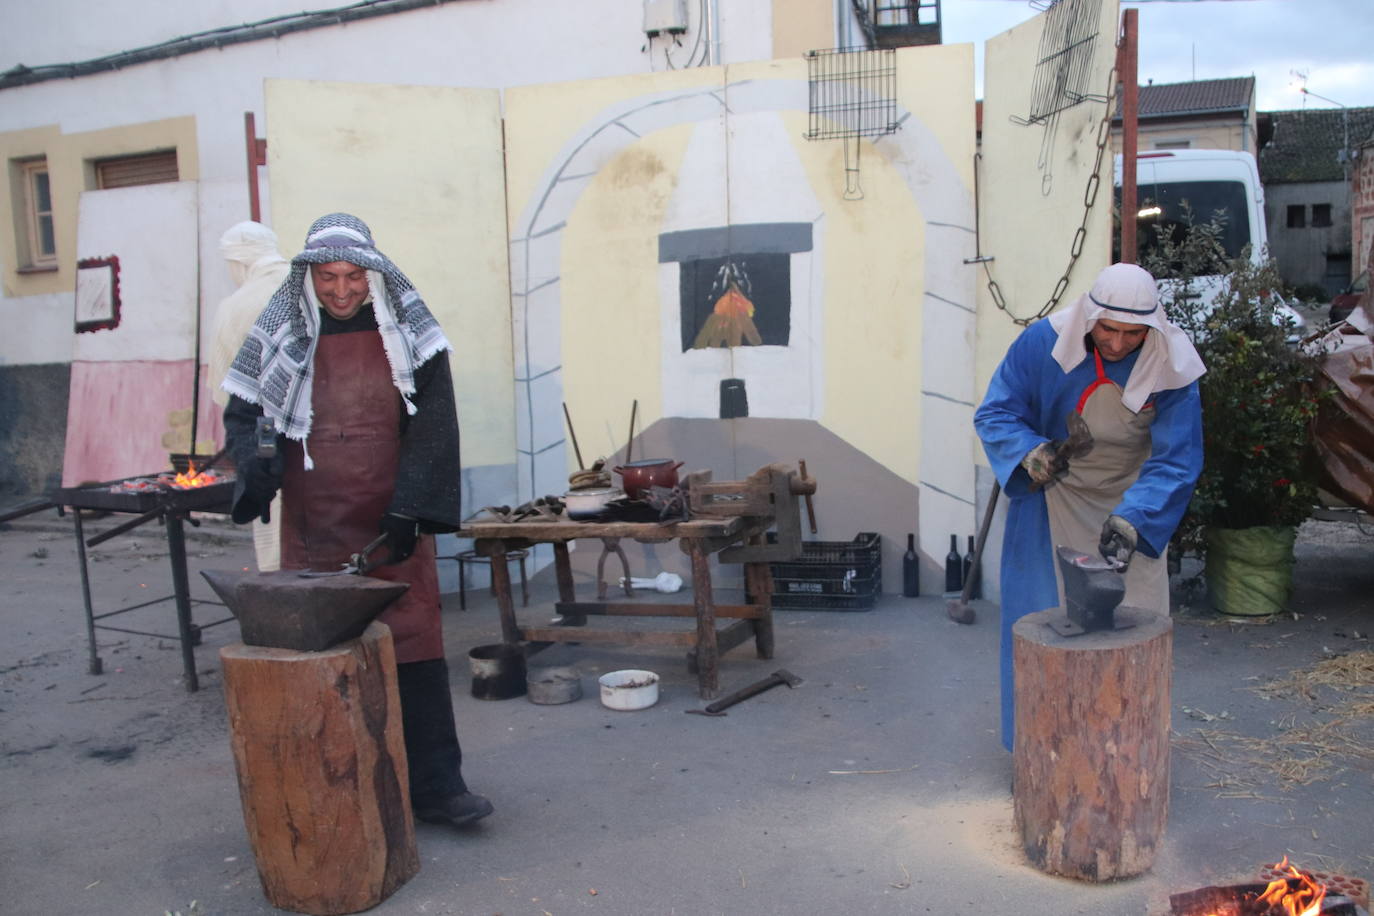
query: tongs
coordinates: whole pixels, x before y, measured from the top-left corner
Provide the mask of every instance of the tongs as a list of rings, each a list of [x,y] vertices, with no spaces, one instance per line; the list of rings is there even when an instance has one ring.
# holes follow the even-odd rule
[[[334,571],[303,571],[297,574],[304,578],[314,578],[344,575],[364,575],[373,567],[369,560],[369,555],[383,544],[387,537],[384,532],[371,542],[359,552],[351,554],[349,560],[343,564],[341,569]]]

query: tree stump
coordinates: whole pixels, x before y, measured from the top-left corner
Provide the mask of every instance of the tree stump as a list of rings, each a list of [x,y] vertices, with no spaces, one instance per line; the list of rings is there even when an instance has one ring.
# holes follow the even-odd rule
[[[1172,660],[1172,623],[1167,616],[1135,608],[1117,608],[1116,620],[1134,622],[1133,627],[1064,638],[1047,625],[1047,619],[1063,610],[1032,613],[1015,622],[1013,656],[1015,676],[1014,795],[1015,822],[1028,858],[1044,872],[1090,881],[1108,881],[1139,875],[1152,865],[1167,819],[1169,784],[1170,687]]]
[[[359,638],[317,653],[234,644],[221,650],[230,731],[246,828],[266,897],[275,907],[318,916],[359,912],[377,905],[418,872],[392,637],[386,625],[374,621]]]

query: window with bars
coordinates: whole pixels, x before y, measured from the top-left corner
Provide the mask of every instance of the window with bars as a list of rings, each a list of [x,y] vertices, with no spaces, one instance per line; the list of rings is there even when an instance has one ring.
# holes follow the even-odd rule
[[[17,214],[23,230],[17,233],[17,239],[21,248],[19,260],[22,270],[48,270],[57,268],[57,258],[51,188],[46,156],[15,162],[22,194],[22,212]]]
[[[92,163],[94,169],[96,189],[111,189],[150,184],[179,181],[176,149],[141,154],[113,157],[96,160]]]

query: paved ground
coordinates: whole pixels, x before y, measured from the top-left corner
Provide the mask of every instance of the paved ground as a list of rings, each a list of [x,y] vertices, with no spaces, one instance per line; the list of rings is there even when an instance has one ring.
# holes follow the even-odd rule
[[[1314,702],[1287,691],[1268,700],[1254,688],[1333,657],[1361,659],[1374,623],[1374,537],[1349,524],[1308,523],[1301,539],[1293,617],[1262,625],[1228,622],[1182,603],[1176,608],[1171,817],[1163,850],[1145,877],[1104,886],[1043,876],[1027,864],[1011,831],[1010,761],[996,737],[996,609],[985,605],[975,627],[949,623],[942,599],[886,597],[872,612],[778,612],[777,657],[768,663],[741,646],[722,663],[722,687],[728,692],[783,666],[806,680],[797,690],[773,689],[714,719],[682,714],[702,705],[678,653],[560,646],[538,657],[539,664],[574,663],[584,672],[585,698],[560,707],[471,698],[466,651],[499,637],[494,606],[484,594],[446,612],[446,634],[467,778],[496,803],[497,814],[468,832],[418,826],[422,871],[374,912],[389,914],[829,914],[834,913],[1163,914],[1170,892],[1252,879],[1258,866],[1286,855],[1311,868],[1374,879],[1374,720],[1349,704],[1371,692],[1321,688]],[[31,517],[0,527],[0,617],[0,913],[261,914],[277,912],[265,902],[245,836],[228,740],[217,650],[238,638],[234,624],[211,629],[197,652],[202,690],[185,692],[177,646],[169,639],[100,632],[104,675],[88,675],[80,586],[68,522]],[[105,609],[170,593],[164,544],[153,526],[95,548],[92,569],[97,606]],[[660,704],[639,713],[609,712],[595,698],[595,674],[623,667],[648,667],[664,677]],[[243,567],[252,548],[243,534],[208,520],[191,540],[192,569]],[[1344,752],[1322,753],[1331,736],[1296,750],[1311,757],[1301,785],[1272,770],[1295,753],[1273,745],[1298,727],[1343,716]],[[129,615],[153,632],[172,632],[172,606],[163,603]],[[528,618],[547,619],[553,583],[536,576]],[[196,595],[211,595],[193,571]]]

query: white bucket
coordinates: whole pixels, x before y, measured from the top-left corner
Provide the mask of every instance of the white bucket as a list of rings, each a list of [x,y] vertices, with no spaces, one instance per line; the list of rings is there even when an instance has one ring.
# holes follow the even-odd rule
[[[659,676],[651,671],[636,669],[627,669],[605,673],[599,679],[601,703],[608,708],[623,711],[630,711],[648,708],[657,702],[659,695]]]

